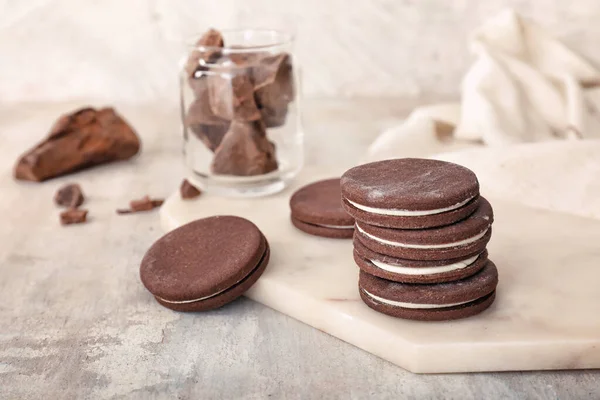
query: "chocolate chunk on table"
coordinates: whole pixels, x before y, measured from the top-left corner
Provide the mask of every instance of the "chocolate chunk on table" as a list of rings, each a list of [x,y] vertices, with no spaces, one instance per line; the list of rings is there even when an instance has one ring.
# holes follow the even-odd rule
[[[248,122],[240,121],[233,121],[229,129],[215,153],[211,167],[213,174],[241,176],[249,176],[265,174],[276,170],[278,166],[275,156],[275,146],[267,139],[264,125],[261,120]]]
[[[98,110],[91,108],[85,108],[63,116],[53,126],[49,135],[46,139],[24,154],[18,161],[13,172],[16,179],[34,181],[42,181],[82,169],[109,162],[128,159],[137,154],[140,148],[140,141],[134,130],[128,125],[126,121],[111,108],[106,108]]]
[[[60,221],[62,225],[66,225],[83,223],[87,221],[87,217],[88,211],[83,209],[70,208],[60,213]]]
[[[191,199],[199,197],[202,193],[199,189],[194,186],[186,179],[184,179],[181,184],[180,187],[180,194],[182,199]]]
[[[143,198],[135,200],[130,201],[130,209],[118,209],[117,212],[119,214],[127,214],[146,211],[149,211],[155,208],[159,207],[164,203],[164,199],[152,199],[148,196],[144,196]]]
[[[55,195],[54,200],[57,205],[65,207],[76,208],[80,206],[84,201],[84,196],[82,191],[80,185],[76,184],[68,184],[63,186],[57,191]]]

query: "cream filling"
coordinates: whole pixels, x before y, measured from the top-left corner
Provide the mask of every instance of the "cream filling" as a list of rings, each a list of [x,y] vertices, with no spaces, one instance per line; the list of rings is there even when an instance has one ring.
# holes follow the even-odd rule
[[[340,226],[336,225],[318,224],[314,224],[320,227],[330,228],[335,229],[354,229],[354,225],[346,225]]]
[[[381,303],[403,308],[416,309],[434,309],[451,307],[466,304],[471,302],[475,300],[472,300],[463,302],[444,304],[422,304],[402,302],[389,300],[380,297],[370,293],[364,289],[362,289],[364,293],[373,299]]]
[[[154,296],[158,299],[166,303],[173,304],[187,304],[196,302],[208,299],[216,296],[234,287],[243,281],[251,275],[260,266],[264,259],[266,252],[266,250],[256,267],[247,275],[232,285],[222,290],[210,295],[195,299],[189,300],[176,301],[170,300],[165,299],[159,296]]]
[[[166,303],[173,304],[187,304],[196,302],[208,299],[216,296],[220,294],[229,289],[230,288],[226,288],[226,289],[220,291],[214,294],[199,298],[190,300],[177,301],[167,300],[161,297],[157,296],[154,297],[156,297],[162,301]]]
[[[392,265],[374,260],[368,260],[377,267],[386,271],[399,274],[408,275],[431,275],[463,269],[473,264],[479,257],[477,254],[476,256],[454,263],[448,265],[432,267],[407,267]]]
[[[356,203],[348,199],[346,199],[350,204],[359,209],[368,212],[376,214],[384,215],[399,216],[423,216],[432,215],[454,210],[459,208],[463,206],[472,200],[476,196],[472,196],[466,200],[455,204],[451,206],[443,208],[431,210],[414,210],[392,209],[387,209],[371,207]]]
[[[433,244],[427,245],[411,244],[396,242],[391,241],[377,237],[366,232],[356,223],[356,228],[363,234],[368,237],[380,243],[387,245],[398,247],[412,248],[419,249],[435,249],[448,248],[465,245],[472,243],[482,238],[488,232],[489,226],[483,231],[476,235],[472,237],[455,242],[443,244]]]

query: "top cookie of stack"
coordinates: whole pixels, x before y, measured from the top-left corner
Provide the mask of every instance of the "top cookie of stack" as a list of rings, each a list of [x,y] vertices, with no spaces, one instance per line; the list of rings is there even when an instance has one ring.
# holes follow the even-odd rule
[[[348,213],[357,220],[373,225],[402,229],[421,229],[448,225],[468,217],[478,208],[480,200],[477,176],[467,168],[451,163],[435,160],[406,158],[378,162],[362,165],[351,169],[344,174],[341,183],[343,203]]]
[[[341,178],[341,188],[344,208],[356,221],[354,240],[354,258],[361,271],[359,284],[361,296],[365,303],[375,310],[398,317],[425,320],[439,320],[466,317],[482,311],[493,302],[498,279],[495,264],[488,259],[486,247],[492,234],[493,210],[488,201],[479,195],[479,185],[476,175],[465,167],[442,161],[407,158],[370,163],[350,169]]]

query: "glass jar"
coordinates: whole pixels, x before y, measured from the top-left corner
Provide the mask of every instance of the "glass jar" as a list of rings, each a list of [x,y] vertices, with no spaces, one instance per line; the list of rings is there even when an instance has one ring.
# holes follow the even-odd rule
[[[189,170],[189,178],[191,182],[205,191],[230,196],[259,196],[279,192],[301,169],[303,161],[303,134],[300,120],[298,75],[293,50],[294,39],[291,34],[274,30],[234,30],[221,32],[211,29],[202,36],[190,49],[180,71],[180,90],[184,140],[185,162]]]

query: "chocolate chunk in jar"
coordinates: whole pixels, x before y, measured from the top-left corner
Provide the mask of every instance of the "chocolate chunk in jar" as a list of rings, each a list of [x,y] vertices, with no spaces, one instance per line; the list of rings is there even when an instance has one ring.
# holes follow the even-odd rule
[[[276,127],[284,124],[288,109],[288,104],[293,101],[295,92],[294,83],[293,68],[290,55],[286,53],[283,53],[273,56],[262,58],[258,65],[253,68],[253,79],[255,87],[255,99],[260,111],[264,122],[267,127]]]
[[[284,124],[288,109],[288,104],[294,100],[294,88],[293,69],[291,59],[288,53],[272,54],[262,51],[253,52],[235,53],[224,55],[218,61],[218,66],[229,67],[238,75],[247,75],[254,87],[254,101],[267,128],[280,126]],[[233,119],[250,120],[256,118],[257,114],[252,114],[251,119],[243,116]],[[225,118],[230,118],[234,112],[230,111],[220,114]],[[249,94],[249,87],[245,92]]]
[[[262,119],[266,127],[271,128],[278,127],[284,125],[286,120],[288,109],[287,105],[280,104],[280,106],[276,108],[266,107],[267,106],[260,108],[260,110]]]
[[[278,164],[275,155],[275,146],[267,139],[264,125],[262,120],[248,122],[242,121],[233,121],[229,129],[215,153],[211,167],[213,173],[220,175],[251,176],[265,174],[277,170]]]
[[[211,28],[201,36],[201,38],[194,44],[198,47],[209,47],[212,49],[195,49],[191,51],[185,66],[185,70],[189,78],[198,78],[198,72],[204,71],[208,68],[203,65],[213,63],[220,57],[221,51],[217,49],[224,47],[224,39],[220,32]]]
[[[195,99],[191,104],[185,118],[185,125],[196,137],[204,143],[207,148],[214,152],[219,145],[223,137],[229,128],[230,122],[215,115],[210,106],[208,88],[205,84],[203,89],[198,88]]]
[[[254,121],[260,119],[261,115],[254,97],[254,86],[248,71],[243,68],[233,68],[221,69],[208,77],[209,95],[210,106],[214,114],[219,117],[226,120],[247,121]]]
[[[193,124],[189,126],[194,135],[202,141],[208,149],[214,152],[221,142],[225,134],[229,128],[229,123],[221,125]]]

